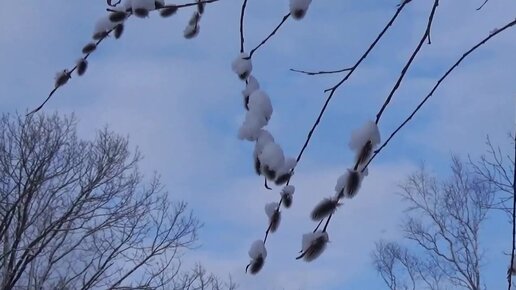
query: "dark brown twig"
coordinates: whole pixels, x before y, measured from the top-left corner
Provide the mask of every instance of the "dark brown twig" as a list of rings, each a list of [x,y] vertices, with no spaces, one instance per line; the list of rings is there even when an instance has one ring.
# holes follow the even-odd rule
[[[390,102],[394,94],[397,90],[416,56],[425,42],[425,40],[430,38],[430,33],[431,27],[437,6],[439,5],[439,0],[435,0],[428,21],[426,28],[418,44],[405,65],[402,70],[400,75],[381,108],[377,114],[375,123],[378,124],[381,117],[384,111]]]
[[[352,68],[345,68],[343,69],[327,71],[323,71],[313,72],[301,70],[294,69],[290,69],[290,71],[296,72],[308,75],[316,75],[329,74],[333,74],[348,71],[352,70]]]
[[[251,50],[248,58],[251,58],[254,53],[263,45],[274,35],[276,34],[276,33],[279,29],[286,21],[290,16],[290,12],[283,17],[281,21],[275,28],[265,39],[261,41],[259,45],[258,45],[253,49]]]
[[[243,53],[244,51],[244,19],[245,11],[247,3],[247,0],[244,0],[242,4],[241,12],[240,17],[240,52]]]
[[[482,5],[475,9],[478,11],[482,9],[489,0],[485,0]]]

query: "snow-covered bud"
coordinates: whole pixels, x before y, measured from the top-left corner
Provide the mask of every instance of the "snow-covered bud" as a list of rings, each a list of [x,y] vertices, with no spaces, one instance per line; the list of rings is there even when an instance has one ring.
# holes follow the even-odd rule
[[[188,24],[185,28],[183,32],[183,36],[187,39],[191,39],[198,35],[200,28],[200,27],[197,23],[193,25],[192,24]]]
[[[124,29],[124,25],[121,23],[117,25],[114,30],[114,37],[117,39],[119,39],[123,33]]]
[[[290,11],[291,15],[294,19],[298,20],[302,19],[305,15],[311,2],[311,0],[290,0]]]
[[[248,252],[250,259],[251,257],[251,262],[247,265],[246,269],[246,273],[247,273],[248,269],[251,274],[257,274],[262,268],[264,264],[265,260],[267,256],[267,251],[265,247],[264,242],[261,240],[256,240],[251,246],[249,252]]]
[[[358,156],[358,154],[364,147],[370,140],[372,149],[374,149],[381,141],[379,129],[374,121],[367,121],[361,128],[355,129],[352,133],[351,138],[348,145],[351,150],[356,151]]]
[[[261,165],[261,169],[262,174],[266,176],[270,180],[275,180],[277,172],[283,165],[285,161],[283,151],[279,145],[275,143],[271,142],[266,145],[263,150],[259,156],[259,158]]]
[[[57,73],[55,79],[55,88],[62,86],[67,83],[67,82],[70,78],[71,77],[68,71],[66,69],[62,71]]]
[[[88,54],[92,52],[96,49],[96,44],[92,42],[91,42],[87,44],[83,47],[82,52],[84,54]]]
[[[232,69],[238,76],[241,80],[245,80],[249,76],[252,71],[252,63],[250,58],[247,58],[250,56],[246,53],[241,53],[232,63]]]
[[[304,234],[302,238],[302,253],[295,259],[303,259],[308,262],[312,261],[319,257],[325,249],[329,239],[327,232],[318,231],[313,233]]]
[[[177,6],[173,5],[169,5],[165,8],[160,9],[160,15],[163,17],[168,17],[174,15],[177,11],[178,10]]]
[[[246,110],[249,110],[249,104],[248,106],[249,100],[249,98],[252,93],[260,88],[258,81],[251,75],[250,74],[246,81],[246,87],[242,92],[243,97],[244,101],[244,106]]]
[[[348,172],[342,175],[338,178],[337,183],[335,187],[335,190],[339,199],[343,197],[352,198],[357,194],[360,188],[363,177],[363,174],[358,170],[348,169]]]
[[[281,219],[281,214],[278,208],[279,206],[280,205],[276,202],[272,202],[265,205],[265,211],[269,219],[269,228],[272,233],[276,231],[279,226]]]
[[[81,76],[86,72],[88,65],[88,63],[86,59],[82,58],[78,60],[76,65],[77,67],[77,73],[80,77]]]
[[[284,187],[280,193],[282,197],[283,202],[282,202],[286,209],[291,207],[293,199],[293,195],[295,191],[295,187],[291,185],[288,185]]]
[[[336,198],[325,198],[315,206],[311,213],[311,218],[315,221],[319,221],[334,213],[337,208],[337,207],[341,205],[338,201],[340,201]]]
[[[253,141],[257,140],[262,128],[267,125],[267,121],[263,115],[257,112],[253,111],[248,111],[246,114],[245,119],[239,130],[238,135],[238,139]]]
[[[286,158],[284,163],[282,167],[279,169],[277,179],[276,177],[275,184],[278,185],[282,185],[286,183],[291,177],[292,173],[293,175],[293,170],[297,163],[297,159],[291,157],[290,158]]]
[[[248,104],[249,111],[253,111],[258,112],[264,116],[267,121],[269,121],[271,117],[273,112],[273,108],[269,97],[264,91],[260,90],[256,90],[250,95],[249,99]]]
[[[132,0],[132,10],[136,17],[144,18],[148,16],[150,11],[155,9],[155,4],[154,0]]]
[[[99,19],[94,26],[93,39],[98,40],[107,36],[108,32],[109,31],[114,28],[117,23],[111,21],[109,16],[104,16]]]

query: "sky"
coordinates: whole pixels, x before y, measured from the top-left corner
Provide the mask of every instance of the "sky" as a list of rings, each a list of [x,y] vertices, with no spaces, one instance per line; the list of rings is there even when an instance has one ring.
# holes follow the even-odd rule
[[[279,231],[268,238],[268,255],[264,269],[256,277],[244,274],[248,248],[254,240],[262,238],[268,222],[263,208],[267,202],[278,201],[280,188],[265,190],[262,179],[255,175],[252,163],[253,144],[235,137],[244,116],[241,93],[244,85],[231,70],[231,62],[239,53],[239,18],[241,0],[221,0],[206,7],[198,37],[189,41],[181,36],[192,11],[186,9],[165,20],[154,13],[147,19],[130,19],[121,40],[107,39],[89,59],[89,68],[84,77],[73,77],[44,108],[45,112],[74,113],[79,121],[79,135],[91,139],[97,130],[107,125],[116,132],[129,136],[132,145],[139,148],[145,157],[141,164],[141,170],[149,175],[157,171],[172,197],[187,202],[204,224],[197,249],[186,256],[187,264],[199,261],[219,276],[230,274],[243,289],[367,289],[384,289],[381,279],[373,269],[371,255],[376,240],[402,240],[400,225],[406,205],[400,199],[398,185],[423,162],[439,176],[447,176],[450,154],[477,157],[486,151],[485,139],[488,134],[493,142],[507,151],[510,146],[507,134],[514,129],[515,107],[516,27],[502,33],[461,64],[416,116],[374,161],[358,195],[340,208],[329,227],[330,243],[324,254],[311,264],[294,260],[301,243],[301,236],[315,227],[308,214],[318,201],[331,195],[337,179],[353,163],[353,154],[347,146],[351,131],[374,117],[397,78],[402,67],[424,31],[433,1],[412,1],[372,53],[336,93],[298,166],[291,183],[296,186],[293,208],[284,211]],[[253,73],[272,100],[274,112],[268,128],[288,156],[296,156],[327,95],[323,91],[338,82],[344,75],[308,76],[290,72],[290,68],[310,70],[332,70],[352,66],[394,13],[398,0],[330,1],[313,0],[305,19],[299,21],[289,20],[253,57]],[[79,57],[81,49],[90,39],[95,21],[105,14],[105,1],[74,1],[60,0],[26,1],[4,0],[0,12],[0,113],[24,113],[40,104],[52,88],[56,72],[72,66]],[[381,120],[379,127],[383,140],[395,129],[429,91],[436,81],[465,50],[515,17],[516,2],[509,0],[489,1],[481,11],[476,10],[482,0],[440,1],[431,31],[432,45],[425,44]],[[506,219],[493,216],[486,225],[484,280],[489,289],[502,289],[505,285],[506,258],[503,254],[510,244]],[[288,11],[288,0],[249,0],[244,27],[246,52],[257,45],[277,24]]]

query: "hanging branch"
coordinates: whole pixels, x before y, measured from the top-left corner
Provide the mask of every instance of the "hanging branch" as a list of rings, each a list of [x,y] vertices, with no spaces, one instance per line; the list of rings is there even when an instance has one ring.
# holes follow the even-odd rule
[[[402,3],[404,4],[400,5],[393,16],[380,33],[362,56],[353,67],[345,70],[350,70],[345,78],[346,80],[367,56],[386,32],[396,19],[402,10],[406,3]],[[335,91],[343,82],[342,80],[339,85],[335,86],[335,87],[326,101],[315,123],[310,131],[304,144],[296,159],[297,162],[299,162],[302,156],[304,151],[308,145],[312,135],[321,119],[324,112]],[[271,223],[269,223],[268,227],[265,233],[264,244],[266,243],[271,227]],[[278,211],[283,202],[283,197],[281,197],[276,210]],[[286,185],[290,184],[291,177],[293,176],[293,170],[290,174],[290,177],[287,181]],[[276,32],[270,34],[268,38]],[[280,24],[277,28],[282,25]],[[318,228],[321,224],[320,222]],[[277,31],[277,29],[274,30]]]
[[[516,23],[516,19],[515,19],[505,25],[501,28],[494,31],[475,45],[461,56],[445,73],[437,82],[429,93],[418,105],[414,110],[404,121],[375,152],[363,169],[364,171],[375,157],[380,153],[383,148],[385,148],[392,138],[405,126],[420,109],[433,94],[441,84],[455,68],[457,68],[462,61],[473,52],[483,45],[488,41],[500,33],[515,25]]]
[[[65,69],[58,79],[62,79],[62,81],[57,80],[55,87],[51,91],[43,103],[33,110],[26,114],[27,117],[34,114],[41,110],[59,88],[63,86],[67,81],[67,80],[71,78],[71,74],[77,69],[79,65],[77,64],[70,69]],[[175,9],[175,10],[192,6],[200,5],[220,1],[218,0],[198,0],[198,1],[190,3],[174,5],[165,5],[161,7],[156,8],[154,11]],[[101,42],[111,34],[111,32],[115,31],[120,28],[121,23],[117,25],[103,33],[98,39],[95,43],[94,51]],[[133,14],[131,10],[126,11],[125,20],[132,16]],[[93,51],[86,52],[82,60],[87,60],[90,55]],[[120,13],[120,10],[115,10],[111,8],[105,9],[109,12]],[[112,4],[110,0],[107,0],[109,6],[114,7],[120,2]]]
[[[512,275],[514,274],[514,270],[513,266],[515,261],[516,239],[516,167],[513,174],[513,196],[512,219],[512,241],[511,260],[510,264],[507,278],[508,280],[508,290],[511,290],[512,282]],[[515,161],[516,159],[516,133],[515,131],[514,140],[514,151]]]
[[[426,29],[417,46],[410,57],[406,64],[402,70],[400,75],[394,86],[385,101],[380,110],[377,114],[375,123],[378,124],[381,117],[385,109],[390,102],[394,94],[397,90],[416,56],[419,52],[426,39],[430,39],[430,33],[431,27],[437,6],[438,6],[440,1],[436,0],[431,11],[426,28]]]
[[[327,71],[323,71],[313,72],[301,70],[293,69],[288,69],[291,71],[300,73],[308,75],[317,75],[328,74],[332,74],[339,73],[352,70],[352,68],[345,68],[343,69]]]
[[[243,53],[244,51],[244,19],[245,11],[247,3],[247,0],[244,0],[242,5],[240,17],[240,52]]]

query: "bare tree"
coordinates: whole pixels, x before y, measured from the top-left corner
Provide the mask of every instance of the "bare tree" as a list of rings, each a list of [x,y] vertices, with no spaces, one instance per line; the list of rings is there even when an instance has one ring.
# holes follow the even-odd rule
[[[184,202],[173,202],[163,189],[157,176],[153,176],[148,184],[136,167],[142,156],[138,152],[130,153],[127,139],[105,129],[100,131],[93,141],[80,140],[76,135],[76,120],[72,117],[35,115],[30,118],[3,114],[0,124],[0,289],[167,289],[182,279],[180,254],[195,245],[200,224],[188,209]],[[220,290],[223,284],[212,277],[203,289],[215,284]]]
[[[469,162],[480,180],[495,187],[498,192],[495,201],[493,205],[493,209],[497,209],[506,212],[510,220],[512,220],[512,202],[513,198],[515,161],[513,157],[509,154],[505,154],[501,148],[492,143],[488,136],[486,139],[487,150],[486,154],[482,155],[478,161],[474,161],[470,158]],[[510,136],[511,141],[514,146],[514,137]]]
[[[379,242],[373,254],[374,263],[377,270],[391,290],[402,289],[462,289],[477,290],[484,289],[482,282],[480,269],[483,253],[480,244],[480,227],[493,203],[496,190],[490,183],[486,183],[479,179],[472,168],[465,165],[459,159],[454,157],[451,166],[452,174],[447,180],[440,182],[422,167],[418,172],[409,176],[406,182],[401,186],[403,198],[408,202],[407,217],[402,226],[406,238],[414,243],[414,253],[395,242]]]

